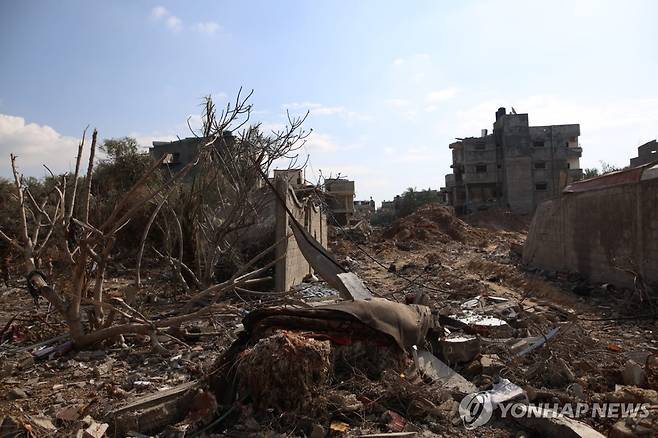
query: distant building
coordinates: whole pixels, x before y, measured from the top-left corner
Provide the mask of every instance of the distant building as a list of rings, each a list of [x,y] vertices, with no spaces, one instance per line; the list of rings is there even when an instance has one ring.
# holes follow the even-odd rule
[[[445,186],[441,189],[447,203],[454,206],[457,211],[463,213],[493,206],[507,207],[518,213],[531,213],[541,202],[559,196],[566,185],[582,178],[579,160],[583,151],[579,144],[580,126],[576,124],[543,126],[529,126],[528,114],[507,114],[505,108],[498,108],[492,134],[488,134],[484,128],[480,137],[463,138],[449,146],[452,151],[452,173],[445,176]]]
[[[209,138],[197,137],[190,137],[188,138],[172,141],[153,141],[153,146],[149,151],[153,159],[157,160],[161,159],[163,155],[170,154],[163,163],[174,173],[178,172],[188,164],[194,162],[198,156],[199,150],[204,143],[210,140]],[[224,131],[224,141],[235,141],[235,138],[230,131]],[[186,175],[185,180],[190,180],[198,173],[197,169],[193,169]],[[216,140],[216,148],[221,144],[221,140]]]
[[[329,212],[329,220],[341,225],[347,225],[354,214],[354,206],[355,188],[354,181],[341,178],[327,178],[324,184],[327,205]]]
[[[375,212],[376,208],[374,200],[371,199],[367,201],[361,200],[354,201],[354,218],[359,220],[364,219],[367,221],[369,221]]]
[[[295,188],[299,188],[305,186],[306,182],[303,169],[284,169],[280,170],[276,168],[273,172],[273,179],[280,178],[285,180],[291,186]]]
[[[638,147],[638,157],[632,158],[630,161],[630,166],[635,167],[650,163],[654,161],[658,161],[658,143],[655,139]]]

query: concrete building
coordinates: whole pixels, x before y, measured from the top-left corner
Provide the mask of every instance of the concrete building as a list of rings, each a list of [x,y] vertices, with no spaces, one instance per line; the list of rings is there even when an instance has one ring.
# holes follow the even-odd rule
[[[367,201],[360,201],[358,200],[354,201],[354,218],[359,220],[363,219],[369,221],[375,212],[376,208],[374,200],[371,199]]]
[[[169,157],[162,163],[170,169],[172,173],[176,173],[188,164],[196,160],[201,146],[206,139],[199,137],[191,137],[174,141],[153,141],[153,146],[149,150],[153,159],[158,160],[164,155],[169,154]],[[223,140],[233,142],[235,138],[230,131],[225,131]],[[198,169],[193,169],[186,175],[185,180],[190,181],[197,173]],[[218,146],[221,144],[221,138],[214,143]]]
[[[649,285],[658,286],[658,163],[654,162],[588,179],[568,185],[561,198],[548,201],[539,206],[531,224],[523,252],[523,263],[551,271],[578,273],[593,282],[610,283],[632,287],[637,273]]]
[[[354,206],[355,188],[354,181],[341,178],[330,178],[325,180],[324,186],[329,220],[333,221],[339,225],[347,225],[354,214]]]
[[[291,187],[296,188],[305,187],[306,183],[304,172],[304,169],[275,169],[273,172],[273,178],[270,180],[274,181],[279,178],[284,179]]]
[[[566,185],[582,178],[579,160],[583,152],[578,143],[581,128],[578,124],[539,126],[529,126],[528,114],[506,113],[505,108],[499,108],[495,116],[492,135],[483,128],[481,136],[460,139],[449,146],[452,151],[452,173],[445,176],[445,185],[442,189],[446,202],[462,213],[495,206],[506,207],[517,213],[531,213],[543,201],[557,197]]]
[[[630,166],[635,167],[650,163],[654,161],[658,161],[658,143],[655,139],[638,147],[638,157],[632,158],[630,161]]]

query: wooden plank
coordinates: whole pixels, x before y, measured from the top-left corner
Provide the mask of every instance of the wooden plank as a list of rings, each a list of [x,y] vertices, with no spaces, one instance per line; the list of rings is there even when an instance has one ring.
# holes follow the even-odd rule
[[[191,381],[163,391],[160,391],[142,396],[132,400],[126,405],[116,409],[110,412],[110,415],[116,415],[133,410],[144,409],[173,399],[183,394],[188,390],[196,386],[199,382],[195,381]]]

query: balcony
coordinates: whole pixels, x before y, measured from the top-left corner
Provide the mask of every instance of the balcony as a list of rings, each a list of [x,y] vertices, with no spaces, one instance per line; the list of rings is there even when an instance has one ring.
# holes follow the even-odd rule
[[[582,147],[576,146],[578,147],[567,147],[567,156],[576,157],[581,157],[582,155]]]

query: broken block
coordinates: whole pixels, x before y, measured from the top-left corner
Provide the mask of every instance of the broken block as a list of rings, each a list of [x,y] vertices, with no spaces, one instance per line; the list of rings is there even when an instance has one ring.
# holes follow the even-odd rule
[[[454,336],[442,339],[439,342],[443,359],[449,363],[462,363],[469,362],[475,358],[480,352],[480,341],[478,337],[466,335],[467,336]]]
[[[480,357],[481,373],[486,375],[493,376],[497,375],[505,366],[504,362],[500,358],[497,354],[485,354]]]
[[[628,360],[622,373],[623,381],[624,385],[636,386],[641,387],[645,385],[647,380],[647,375],[643,368],[633,360]]]

